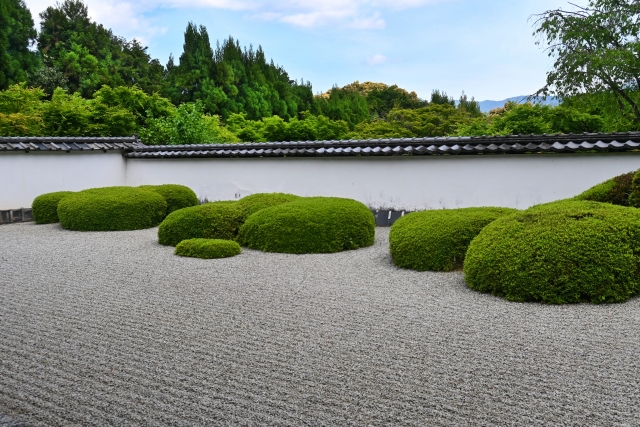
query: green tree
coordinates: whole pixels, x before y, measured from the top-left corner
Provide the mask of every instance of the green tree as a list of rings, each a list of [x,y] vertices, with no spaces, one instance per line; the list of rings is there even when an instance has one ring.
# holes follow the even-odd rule
[[[27,81],[30,74],[35,73],[39,66],[39,60],[35,53],[29,49],[33,44],[36,36],[36,32],[31,14],[23,0],[1,0],[0,5],[0,91],[13,84]]]
[[[606,93],[616,100],[621,113],[631,115],[635,121],[640,122],[640,3],[636,0],[589,0],[587,6],[574,5],[574,10],[569,11],[561,9],[549,10],[537,16],[535,34],[540,37],[539,43],[546,43],[549,56],[555,58],[554,68],[547,73],[547,85],[538,93],[567,97],[588,93]]]

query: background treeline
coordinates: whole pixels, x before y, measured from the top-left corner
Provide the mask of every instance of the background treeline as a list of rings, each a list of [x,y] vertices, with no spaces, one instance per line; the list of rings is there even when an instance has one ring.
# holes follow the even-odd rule
[[[189,23],[184,34],[184,48],[177,62],[171,56],[166,66],[148,55],[147,49],[135,40],[129,41],[90,19],[85,5],[80,0],[66,0],[42,11],[40,30],[36,31],[32,17],[23,0],[1,0],[0,8],[0,135],[111,136],[138,134],[148,144],[182,144],[220,142],[404,137],[498,134],[619,131],[640,129],[632,113],[621,108],[607,92],[567,98],[557,107],[528,104],[508,104],[487,114],[482,113],[477,102],[463,94],[457,101],[436,89],[428,100],[421,99],[413,92],[380,83],[358,82],[314,96],[309,81],[291,79],[286,71],[267,58],[262,48],[244,48],[232,36],[212,47],[206,27]]]

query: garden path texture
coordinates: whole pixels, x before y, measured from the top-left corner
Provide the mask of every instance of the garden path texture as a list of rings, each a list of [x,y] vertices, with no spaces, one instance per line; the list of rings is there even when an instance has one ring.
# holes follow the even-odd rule
[[[173,248],[157,245],[156,229],[129,232],[85,233],[64,231],[57,225],[22,224],[0,226],[0,414],[30,426],[73,425],[176,425],[328,425],[432,425],[594,425],[623,426],[640,424],[640,298],[618,305],[585,305],[551,306],[512,303],[467,289],[461,273],[422,273],[394,268],[388,254],[388,229],[378,229],[376,246],[346,253],[297,256],[246,251],[236,257],[216,261],[174,257]]]

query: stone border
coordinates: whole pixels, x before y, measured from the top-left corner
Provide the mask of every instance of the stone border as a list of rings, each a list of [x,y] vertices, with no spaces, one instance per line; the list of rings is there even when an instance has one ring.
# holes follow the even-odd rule
[[[33,222],[32,208],[19,208],[21,209],[7,210],[0,210],[0,224],[6,224],[18,222]]]

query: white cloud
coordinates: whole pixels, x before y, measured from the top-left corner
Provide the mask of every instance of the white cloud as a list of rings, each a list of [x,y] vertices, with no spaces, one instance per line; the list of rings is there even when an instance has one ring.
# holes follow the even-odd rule
[[[263,0],[112,0],[84,0],[88,7],[93,20],[113,29],[115,33],[130,39],[135,38],[147,44],[154,36],[165,32],[166,28],[156,26],[148,16],[157,8],[207,8],[243,11],[254,17],[261,19],[284,23],[298,27],[307,28],[334,25],[362,30],[373,30],[385,28],[386,24],[382,15],[385,10],[393,10],[422,7],[432,3],[457,0],[288,0],[273,1]],[[39,24],[38,14],[53,4],[53,0],[25,0],[31,10],[37,25]]]
[[[387,62],[388,58],[380,54],[377,54],[372,57],[368,58],[367,59],[367,63],[371,65],[381,65]]]

